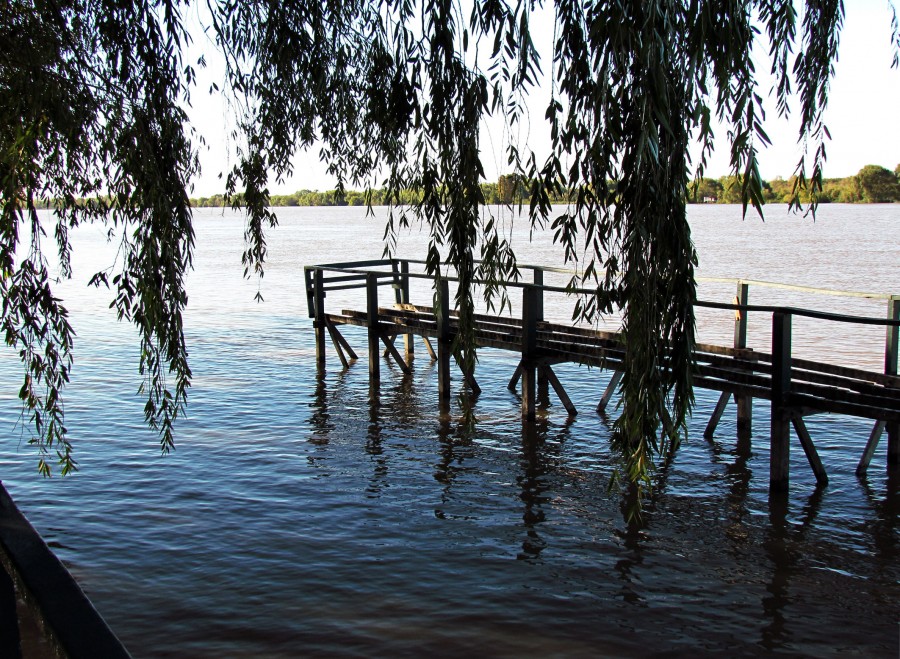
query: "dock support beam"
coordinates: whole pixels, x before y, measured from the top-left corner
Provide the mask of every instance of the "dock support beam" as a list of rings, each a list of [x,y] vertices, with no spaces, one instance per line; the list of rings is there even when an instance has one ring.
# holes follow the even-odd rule
[[[773,314],[772,343],[771,425],[770,454],[770,491],[786,491],[789,486],[790,431],[791,426],[790,409],[788,405],[791,383],[791,313],[776,310]]]
[[[537,316],[540,302],[540,289],[526,285],[523,289],[522,320],[523,324],[521,365],[522,369],[522,415],[525,420],[531,421],[535,419],[536,396],[537,390],[536,383],[537,370],[535,360],[535,354],[537,338],[536,333]]]
[[[536,268],[533,274],[533,282],[535,286],[536,298],[534,304],[535,307],[534,318],[535,325],[544,320],[543,288],[543,271]],[[549,380],[543,368],[537,368],[537,400],[542,405],[549,405]]]
[[[898,376],[898,356],[900,356],[900,326],[888,326],[886,337],[885,366],[885,374]],[[900,469],[900,422],[893,421],[886,424],[888,439],[887,464],[889,469]],[[893,297],[888,302],[888,320],[900,320],[900,297]]]
[[[735,399],[737,407],[737,425],[738,435],[749,435],[752,428],[752,396],[736,395]],[[741,310],[737,310],[735,316],[734,340],[733,344],[736,349],[747,349],[748,312]],[[749,285],[743,282],[737,282],[736,303],[742,305],[748,305]]]
[[[394,275],[395,301],[401,305],[407,305],[410,303],[409,280],[409,262],[404,260],[399,261],[399,273],[397,268],[398,260],[392,260],[392,268]],[[405,362],[410,365],[414,357],[414,335],[410,333],[404,334]]]
[[[374,397],[380,384],[380,332],[378,320],[378,276],[374,273],[366,273],[367,304],[368,341],[370,396]]]
[[[606,409],[617,387],[623,376],[623,371],[615,370],[612,375],[607,387],[597,406],[597,413],[602,415],[606,413]]]
[[[313,279],[314,313],[314,320],[316,343],[316,359],[317,365],[325,365],[325,347],[326,323],[324,306],[325,296],[323,277],[323,270],[317,269],[314,273]]]
[[[450,362],[452,347],[452,339],[450,329],[450,301],[448,280],[440,279],[437,286],[437,304],[435,308],[437,329],[438,387],[439,406],[443,409],[449,408],[450,394]]]
[[[856,470],[857,476],[864,476],[879,444],[881,438],[886,430],[888,436],[887,461],[888,472],[900,469],[900,423],[877,420],[875,424]],[[900,353],[900,326],[886,326],[885,365],[884,371],[886,375],[894,376],[898,375],[898,353]],[[895,296],[888,300],[887,315],[888,320],[900,320],[900,297]]]

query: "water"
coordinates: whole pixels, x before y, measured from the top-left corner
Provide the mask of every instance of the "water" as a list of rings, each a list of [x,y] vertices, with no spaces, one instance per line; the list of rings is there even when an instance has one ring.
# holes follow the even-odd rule
[[[74,477],[41,480],[18,421],[16,355],[0,352],[0,424],[6,432],[0,463],[4,483],[135,657],[460,656],[662,656],[695,653],[897,656],[900,583],[897,482],[885,476],[883,444],[865,480],[853,475],[872,423],[846,417],[816,416],[807,424],[832,481],[819,491],[801,452],[794,447],[790,500],[784,510],[768,502],[768,405],[756,403],[752,447],[738,447],[733,408],[727,412],[712,443],[701,438],[716,396],[700,390],[690,437],[649,503],[646,525],[637,529],[624,523],[620,499],[605,490],[614,465],[608,450],[609,422],[591,412],[609,374],[569,365],[555,369],[581,414],[570,420],[556,399],[532,428],[521,425],[517,396],[505,390],[515,359],[498,351],[482,351],[475,430],[464,429],[456,400],[449,420],[438,415],[436,370],[419,347],[411,377],[385,362],[379,403],[370,405],[365,363],[343,370],[332,352],[325,373],[317,376],[302,277],[303,264],[380,256],[381,220],[364,220],[360,209],[294,209],[280,215],[282,226],[273,232],[261,306],[251,300],[260,284],[241,279],[242,221],[229,213],[198,211],[196,271],[190,276],[187,329],[195,380],[175,453],[162,458],[142,420],[134,332],[114,322],[107,296],[83,287],[91,272],[112,258],[97,229],[78,230],[74,281],[60,286],[78,331],[75,374],[67,395],[67,419],[82,470]],[[704,276],[734,276],[900,294],[900,248],[895,237],[900,208],[896,206],[823,207],[815,224],[770,208],[765,225],[732,207],[692,207],[691,218]],[[869,334],[815,323],[795,333],[798,353],[877,369],[883,365],[884,329]],[[884,316],[884,301],[792,296],[775,290],[751,288],[751,302],[788,304]],[[732,319],[721,313],[702,321],[701,338],[731,341]],[[545,235],[522,248],[524,262],[558,263]],[[766,349],[768,319],[751,317],[751,345]],[[733,285],[703,285],[703,298],[731,300]],[[403,236],[400,255],[418,257],[423,235]],[[327,298],[332,310],[360,301],[350,293]],[[346,336],[363,355],[365,334],[347,328]],[[548,316],[567,317],[565,301],[551,301]]]

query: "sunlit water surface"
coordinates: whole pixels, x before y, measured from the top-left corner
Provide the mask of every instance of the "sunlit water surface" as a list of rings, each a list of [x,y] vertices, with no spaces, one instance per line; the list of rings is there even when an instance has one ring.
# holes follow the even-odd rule
[[[864,480],[853,475],[872,422],[823,414],[807,421],[832,482],[819,491],[798,446],[792,453],[792,485],[786,512],[768,500],[768,405],[755,403],[752,448],[738,448],[733,408],[727,411],[712,443],[701,436],[717,396],[699,390],[689,438],[653,493],[642,529],[624,523],[620,498],[606,491],[614,465],[608,447],[610,422],[593,411],[610,374],[574,366],[554,367],[581,414],[570,420],[554,397],[533,426],[522,426],[517,396],[505,388],[516,362],[512,355],[484,349],[476,374],[484,393],[476,402],[474,428],[465,429],[457,400],[448,419],[438,415],[436,369],[419,346],[411,377],[385,361],[378,403],[370,403],[365,360],[344,371],[332,352],[324,374],[316,374],[313,330],[306,314],[302,265],[380,256],[383,218],[365,219],[362,209],[285,209],[270,236],[268,269],[262,283],[241,279],[242,219],[229,212],[198,210],[196,268],[190,277],[187,331],[194,376],[187,417],[179,426],[176,452],[160,457],[154,435],[143,426],[133,329],[114,321],[109,293],[86,289],[87,277],[114,257],[99,227],[75,231],[75,278],[59,286],[78,332],[75,373],[66,398],[67,421],[81,469],[74,477],[40,480],[16,402],[21,373],[13,350],[0,352],[0,423],[7,438],[0,456],[4,483],[135,657],[458,656],[673,656],[687,653],[749,655],[769,654],[897,656],[900,613],[897,482],[886,477],[883,446]],[[900,293],[900,206],[824,206],[815,223],[769,207],[765,224],[733,207],[691,207],[689,212],[703,276],[751,278],[847,290]],[[884,330],[796,321],[794,354],[880,370],[884,359]],[[750,302],[801,306],[883,317],[886,303],[753,288]],[[547,234],[527,245],[527,228],[519,221],[513,236],[523,262],[561,264]],[[730,343],[733,324],[727,312],[700,315],[700,340]],[[750,345],[768,350],[770,318],[751,316]],[[402,234],[399,256],[421,257],[425,233]],[[734,285],[703,284],[700,295],[730,302]],[[327,298],[332,310],[363,304],[357,292]],[[565,300],[548,300],[547,316],[564,320],[571,313]],[[345,336],[364,354],[365,334],[348,328]],[[429,303],[428,291],[417,291],[413,301]],[[258,288],[266,302],[252,301]]]

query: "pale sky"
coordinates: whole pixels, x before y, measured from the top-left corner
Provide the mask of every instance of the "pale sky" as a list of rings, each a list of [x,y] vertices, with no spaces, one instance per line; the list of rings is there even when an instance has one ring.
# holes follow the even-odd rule
[[[833,139],[826,146],[828,157],[825,169],[826,177],[844,177],[854,174],[867,164],[880,165],[892,170],[900,161],[900,70],[891,68],[890,11],[887,0],[845,0],[846,16],[826,120]],[[201,152],[202,174],[196,181],[192,196],[207,196],[224,190],[224,181],[218,178],[219,173],[230,169],[233,159],[227,135],[230,113],[218,96],[211,97],[206,94],[211,82],[221,84],[222,68],[210,56],[213,47],[204,44],[201,36],[195,45],[195,53],[205,52],[209,67],[198,72],[199,84],[194,93],[190,115],[208,142]],[[769,103],[765,128],[773,144],[760,153],[760,169],[764,179],[791,176],[801,153],[797,140],[797,123],[777,119],[774,103]],[[316,150],[295,156],[295,176],[281,184],[269,181],[272,194],[285,194],[302,189],[325,190],[334,188],[334,179],[327,175]],[[506,140],[500,129],[495,125],[484,128],[482,156],[488,180],[492,181],[505,171],[503,150]],[[545,154],[549,138],[542,124],[549,92],[538,89],[534,95],[531,130],[517,138],[520,144],[526,142],[540,155]],[[729,173],[728,145],[724,129],[719,129],[716,151],[707,168],[707,176],[718,177]],[[761,94],[765,97],[768,91],[768,60],[760,58],[757,63]],[[538,49],[543,41],[549,45],[552,34],[535,34]],[[532,26],[553,25],[551,20],[532,20]],[[795,99],[790,108],[796,111],[800,102]]]

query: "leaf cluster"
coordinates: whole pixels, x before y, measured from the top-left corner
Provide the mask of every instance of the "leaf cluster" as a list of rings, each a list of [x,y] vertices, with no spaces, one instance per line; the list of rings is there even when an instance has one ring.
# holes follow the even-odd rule
[[[1,325],[6,343],[18,349],[26,374],[20,394],[40,455],[40,472],[50,475],[53,452],[64,474],[76,467],[63,419],[62,388],[69,378],[73,362],[74,333],[63,305],[51,292],[56,276],[71,277],[70,230],[85,222],[104,223],[118,242],[118,262],[92,276],[93,284],[111,286],[116,314],[135,323],[139,331],[146,420],[159,431],[163,449],[173,446],[173,425],[185,402],[190,376],[180,314],[187,300],[183,284],[193,240],[187,188],[197,165],[186,131],[184,110],[194,70],[182,65],[181,54],[187,38],[175,2],[62,2],[11,0],[0,5],[0,249],[0,293],[3,299]],[[51,273],[45,239],[51,229],[59,273]],[[51,216],[37,214],[41,199],[57,200]]]

